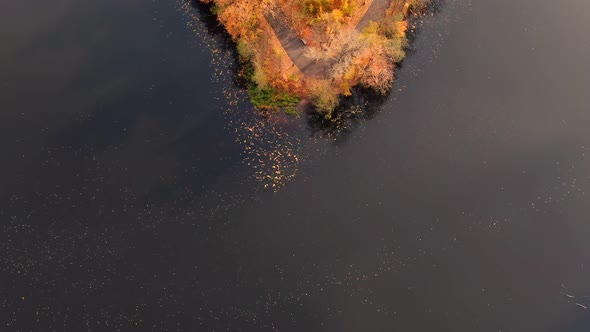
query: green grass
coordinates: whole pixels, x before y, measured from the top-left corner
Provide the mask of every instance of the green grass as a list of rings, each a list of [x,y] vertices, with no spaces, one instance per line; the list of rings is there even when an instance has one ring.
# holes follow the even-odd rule
[[[285,92],[281,92],[271,88],[260,88],[254,81],[255,69],[251,62],[246,61],[243,62],[241,71],[242,77],[248,81],[248,92],[251,102],[257,109],[282,110],[289,115],[298,116],[296,109],[296,105],[300,102],[300,97]]]
[[[288,106],[290,107],[285,107],[284,111],[286,115],[298,117],[300,116],[295,107],[293,106]]]
[[[300,99],[299,97],[284,92],[280,92],[273,89],[261,89],[252,83],[249,88],[249,96],[253,105],[259,109],[284,109],[287,114],[296,113],[295,106],[299,103]]]

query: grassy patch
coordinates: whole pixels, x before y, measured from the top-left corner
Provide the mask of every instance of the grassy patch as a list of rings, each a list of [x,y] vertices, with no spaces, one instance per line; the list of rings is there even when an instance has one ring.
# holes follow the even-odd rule
[[[285,92],[280,92],[273,89],[261,89],[252,83],[249,87],[249,96],[253,105],[259,109],[284,109],[287,114],[294,112],[296,113],[295,106],[300,102],[300,98]]]
[[[262,87],[260,81],[261,73],[256,71],[255,67],[248,61],[242,62],[241,75],[248,83],[248,92],[251,102],[257,109],[276,110],[284,110],[286,114],[294,116],[298,114],[296,110],[296,105],[300,102],[300,97],[286,92],[282,92],[272,88]]]
[[[292,116],[299,117],[299,114],[294,106],[287,106],[289,107],[285,107],[284,110],[285,114]]]

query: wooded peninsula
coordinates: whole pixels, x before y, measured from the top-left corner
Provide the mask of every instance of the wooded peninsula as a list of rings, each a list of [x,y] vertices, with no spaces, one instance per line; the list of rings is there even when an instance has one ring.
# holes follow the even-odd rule
[[[404,58],[407,44],[408,19],[414,14],[419,14],[426,10],[429,0],[200,0],[211,5],[211,9],[237,44],[237,49],[242,65],[241,74],[249,83],[249,94],[253,104],[260,109],[282,109],[289,114],[296,114],[295,106],[302,100],[311,101],[318,111],[329,117],[339,102],[340,96],[350,96],[352,87],[359,85],[383,94],[391,89],[394,79],[394,68]]]

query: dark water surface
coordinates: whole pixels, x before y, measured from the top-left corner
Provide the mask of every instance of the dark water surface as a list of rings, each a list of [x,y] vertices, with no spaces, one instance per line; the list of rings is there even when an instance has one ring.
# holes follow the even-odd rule
[[[425,19],[417,35],[414,52],[399,71],[395,91],[384,100],[373,102],[365,114],[341,131],[330,131],[306,119],[258,116],[244,100],[244,91],[235,84],[235,65],[230,42],[202,8],[175,1],[93,1],[66,0],[55,2],[0,1],[0,150],[2,154],[0,184],[0,331],[228,330],[233,331],[590,331],[590,282],[590,129],[590,2],[575,0],[447,0],[436,14]]]

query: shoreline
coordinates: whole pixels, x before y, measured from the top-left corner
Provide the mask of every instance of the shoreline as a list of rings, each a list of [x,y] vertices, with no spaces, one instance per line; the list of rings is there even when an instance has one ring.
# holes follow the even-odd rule
[[[426,11],[429,6],[430,0],[373,0],[360,16],[353,17],[354,9],[350,9],[351,16],[344,17],[341,9],[350,2],[346,1],[339,7],[334,6],[323,12],[321,6],[318,14],[301,7],[304,1],[292,0],[293,12],[301,11],[310,21],[298,31],[293,25],[293,17],[289,18],[276,0],[270,0],[257,7],[252,0],[238,0],[227,4],[222,0],[200,0],[211,5],[211,10],[235,42],[242,67],[241,74],[248,83],[249,94],[252,102],[259,109],[281,109],[294,116],[300,103],[311,104],[328,119],[336,107],[340,104],[341,98],[352,95],[352,88],[358,86],[374,90],[385,95],[393,86],[395,69],[404,58],[408,44],[407,35],[411,18]],[[346,23],[354,19],[358,23],[353,26]],[[300,35],[312,36],[305,41]]]

